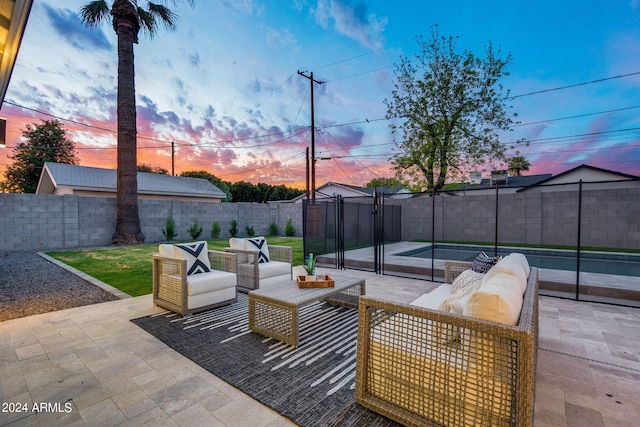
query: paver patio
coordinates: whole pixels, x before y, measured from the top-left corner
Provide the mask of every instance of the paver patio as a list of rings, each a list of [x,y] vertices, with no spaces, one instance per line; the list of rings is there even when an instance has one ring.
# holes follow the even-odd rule
[[[40,414],[0,411],[0,425],[138,425],[142,424],[192,426],[285,426],[293,424],[270,409],[253,400],[171,349],[130,322],[131,319],[162,311],[152,305],[151,295],[138,297],[0,322],[0,400],[2,404],[21,403],[59,403],[59,407],[50,407]],[[640,309],[540,297],[540,335],[537,376],[535,426],[619,426],[640,425]],[[333,275],[344,274],[366,277],[367,294],[407,303],[436,286],[429,282],[356,271],[325,270]]]

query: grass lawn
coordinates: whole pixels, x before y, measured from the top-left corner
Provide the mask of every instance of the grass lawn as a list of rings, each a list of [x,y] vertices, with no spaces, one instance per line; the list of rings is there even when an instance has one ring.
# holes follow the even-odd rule
[[[158,251],[158,243],[134,246],[123,246],[95,249],[47,252],[48,255],[114,287],[132,296],[138,296],[152,293],[152,255]],[[301,265],[303,261],[303,238],[289,237],[267,237],[268,244],[273,245],[291,246],[293,251],[293,265]],[[221,239],[217,240],[208,240],[208,248],[219,250],[228,247],[228,239]]]

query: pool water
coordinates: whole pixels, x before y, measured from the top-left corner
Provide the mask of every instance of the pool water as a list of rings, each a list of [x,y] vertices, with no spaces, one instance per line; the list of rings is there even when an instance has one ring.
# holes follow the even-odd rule
[[[580,261],[580,271],[585,272],[609,274],[640,277],[640,255],[615,253],[587,252],[582,251]],[[560,250],[548,250],[498,247],[498,255],[505,256],[512,252],[519,252],[524,254],[531,266],[542,268],[570,271],[576,271],[577,264],[576,251]],[[436,244],[434,258],[444,260],[473,261],[482,250],[492,257],[496,248],[487,246],[449,245]],[[432,246],[426,247],[400,253],[393,255],[432,259]]]

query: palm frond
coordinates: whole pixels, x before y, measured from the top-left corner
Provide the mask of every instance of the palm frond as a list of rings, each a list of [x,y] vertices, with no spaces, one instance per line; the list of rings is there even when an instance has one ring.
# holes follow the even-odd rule
[[[167,7],[156,3],[148,2],[148,9],[149,13],[160,19],[161,22],[169,29],[175,29],[176,26],[177,14]]]
[[[80,17],[83,23],[89,27],[97,27],[104,21],[108,22],[110,19],[110,13],[109,6],[107,2],[103,0],[95,0],[90,2],[83,6],[80,10]]]

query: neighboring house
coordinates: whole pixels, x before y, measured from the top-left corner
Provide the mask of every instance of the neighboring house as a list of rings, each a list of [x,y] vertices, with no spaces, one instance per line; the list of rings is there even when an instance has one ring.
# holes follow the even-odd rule
[[[372,188],[355,186],[333,182],[328,182],[316,188],[316,200],[336,197],[338,194],[344,198],[357,197],[372,197],[376,190],[388,196],[395,194],[402,190],[400,186],[392,186]],[[301,203],[303,199],[306,199],[306,194],[303,194],[291,200],[290,202]]]
[[[116,197],[116,188],[117,170],[46,162],[37,187],[36,194],[75,195],[97,197]],[[208,180],[199,178],[178,177],[174,176],[142,172],[138,172],[138,198],[143,199],[164,199],[198,201],[219,202],[226,197],[226,194]]]
[[[561,173],[523,189],[520,191],[531,190],[537,190],[545,192],[556,191],[574,191],[578,189],[578,182],[588,183],[588,189],[607,189],[611,188],[611,181],[618,181],[615,188],[636,187],[640,186],[640,177],[628,174],[595,167],[584,164]]]
[[[523,176],[508,176],[505,170],[505,174],[492,174],[492,178],[481,178],[475,183],[464,183],[452,190],[443,191],[443,194],[462,195],[467,194],[471,195],[494,194],[496,190],[496,183],[501,194],[517,192],[525,188],[535,185],[552,177],[552,174],[543,174]]]

